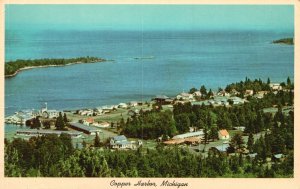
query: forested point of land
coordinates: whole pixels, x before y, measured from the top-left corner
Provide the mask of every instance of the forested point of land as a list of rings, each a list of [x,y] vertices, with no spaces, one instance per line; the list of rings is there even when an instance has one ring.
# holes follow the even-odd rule
[[[5,63],[5,77],[8,77],[13,76],[16,74],[22,69],[29,67],[49,66],[61,66],[69,64],[78,63],[93,63],[106,61],[107,60],[100,58],[96,57],[92,57],[87,56],[87,57],[67,58],[68,59],[61,58],[47,59],[49,58],[43,59],[26,60],[18,59],[20,60],[10,61]]]
[[[272,42],[276,44],[277,43],[285,44],[289,45],[293,45],[294,43],[294,42],[293,38],[282,38],[284,39],[275,40]]]

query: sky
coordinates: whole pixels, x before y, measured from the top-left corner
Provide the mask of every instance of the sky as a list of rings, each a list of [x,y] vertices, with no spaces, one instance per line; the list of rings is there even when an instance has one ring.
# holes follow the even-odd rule
[[[5,5],[5,19],[6,29],[11,29],[24,30],[28,29],[57,30],[71,29],[84,30],[89,30],[93,29],[100,30],[216,30],[220,29],[225,30],[237,29],[248,30],[285,30],[294,31],[294,8],[290,5],[196,5]]]

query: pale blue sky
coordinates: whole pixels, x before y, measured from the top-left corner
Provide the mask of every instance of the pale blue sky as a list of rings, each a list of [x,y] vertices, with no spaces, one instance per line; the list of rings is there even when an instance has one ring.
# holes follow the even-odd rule
[[[285,5],[227,5],[223,6],[205,5],[5,5],[6,29],[45,29],[50,30],[67,29],[90,30],[88,29],[107,30],[168,30],[172,29],[181,30],[205,30],[224,29],[228,30],[233,29],[243,29],[250,30],[254,29],[271,30],[294,30],[294,10],[293,6]]]

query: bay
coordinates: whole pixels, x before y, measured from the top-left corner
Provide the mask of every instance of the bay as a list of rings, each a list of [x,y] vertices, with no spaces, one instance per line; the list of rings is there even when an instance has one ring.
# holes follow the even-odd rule
[[[61,67],[39,68],[20,72],[16,77],[5,79],[5,116],[10,115],[19,110],[26,109],[38,109],[47,101],[49,109],[74,109],[86,107],[94,107],[104,105],[116,104],[133,100],[142,101],[149,100],[158,93],[173,96],[183,91],[187,91],[192,87],[198,88],[202,85],[215,90],[219,87],[225,87],[228,83],[244,80],[246,76],[253,79],[258,78],[265,80],[269,77],[275,82],[285,81],[287,77],[294,78],[294,46],[276,44],[272,44],[273,40],[288,37],[293,37],[293,32],[281,31],[158,31],[78,31],[71,30],[51,31],[22,31],[13,30],[6,31],[5,42],[5,60],[48,58],[66,58],[84,56],[95,56],[115,61],[93,64],[83,64]]]

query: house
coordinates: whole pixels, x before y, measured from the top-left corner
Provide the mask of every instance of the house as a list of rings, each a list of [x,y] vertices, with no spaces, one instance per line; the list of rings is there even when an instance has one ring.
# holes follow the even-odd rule
[[[237,89],[232,89],[230,93],[232,96],[235,96],[240,94],[241,93],[236,90]]]
[[[132,149],[134,148],[132,143],[129,141],[127,139],[124,135],[118,135],[120,136],[115,136],[111,138],[110,143],[111,148],[114,149]]]
[[[216,94],[219,96],[229,97],[231,95],[224,90],[221,91],[220,91]]]
[[[172,99],[165,95],[156,95],[152,100],[156,101],[155,102],[163,105],[164,104],[170,104],[174,101]]]
[[[137,109],[133,110],[129,110],[127,114],[130,116],[134,116],[139,115],[139,110]]]
[[[78,113],[79,115],[86,116],[93,116],[93,112],[94,114],[93,110],[89,109],[84,109],[86,110],[79,110]]]
[[[103,113],[103,109],[100,107],[96,107],[98,108],[94,108],[93,112],[94,110],[94,114],[98,115],[102,115]]]
[[[138,102],[134,101],[130,101],[132,102],[129,102],[129,105],[133,107],[138,106]]]
[[[182,92],[184,93],[181,93],[178,95],[176,97],[177,100],[192,101],[194,101],[194,96],[192,94],[186,93]]]
[[[101,123],[97,122],[94,122],[92,126],[94,126],[102,128],[107,128],[111,126],[109,122],[99,122]]]
[[[282,90],[282,86],[278,83],[270,83],[269,85],[271,89],[277,91]]]
[[[252,90],[245,90],[245,92],[244,96],[252,96],[254,93],[254,91]]]
[[[83,124],[88,126],[93,124],[94,123],[94,119],[91,117],[89,117],[83,120]]]
[[[256,94],[252,97],[259,99],[261,99],[265,96],[261,94],[260,94]]]
[[[197,91],[192,94],[194,97],[201,97],[202,95],[200,91]]]
[[[226,140],[230,138],[230,136],[227,130],[225,129],[221,129],[223,130],[219,130],[218,135],[219,139],[224,140]]]
[[[215,149],[222,153],[228,152],[227,151],[228,146],[229,148],[229,144],[221,144],[223,145],[214,146],[216,147],[212,147],[210,148]]]
[[[274,154],[273,159],[276,161],[283,161],[285,157],[285,155],[283,154]]]
[[[257,153],[252,153],[247,155],[251,158],[255,158],[257,155]]]
[[[228,98],[229,97],[223,96],[216,96],[215,95],[214,100],[211,100],[211,104],[214,105],[214,104],[219,105],[225,105],[225,106],[229,105]]]
[[[234,105],[244,104],[245,101],[242,99],[238,97],[234,96],[235,97],[230,97],[229,100],[230,100],[233,102],[233,106]]]
[[[265,95],[269,93],[268,91],[258,91],[257,94],[254,95],[255,98],[262,99]]]
[[[118,106],[118,108],[127,108],[129,106],[125,103],[120,103]]]

